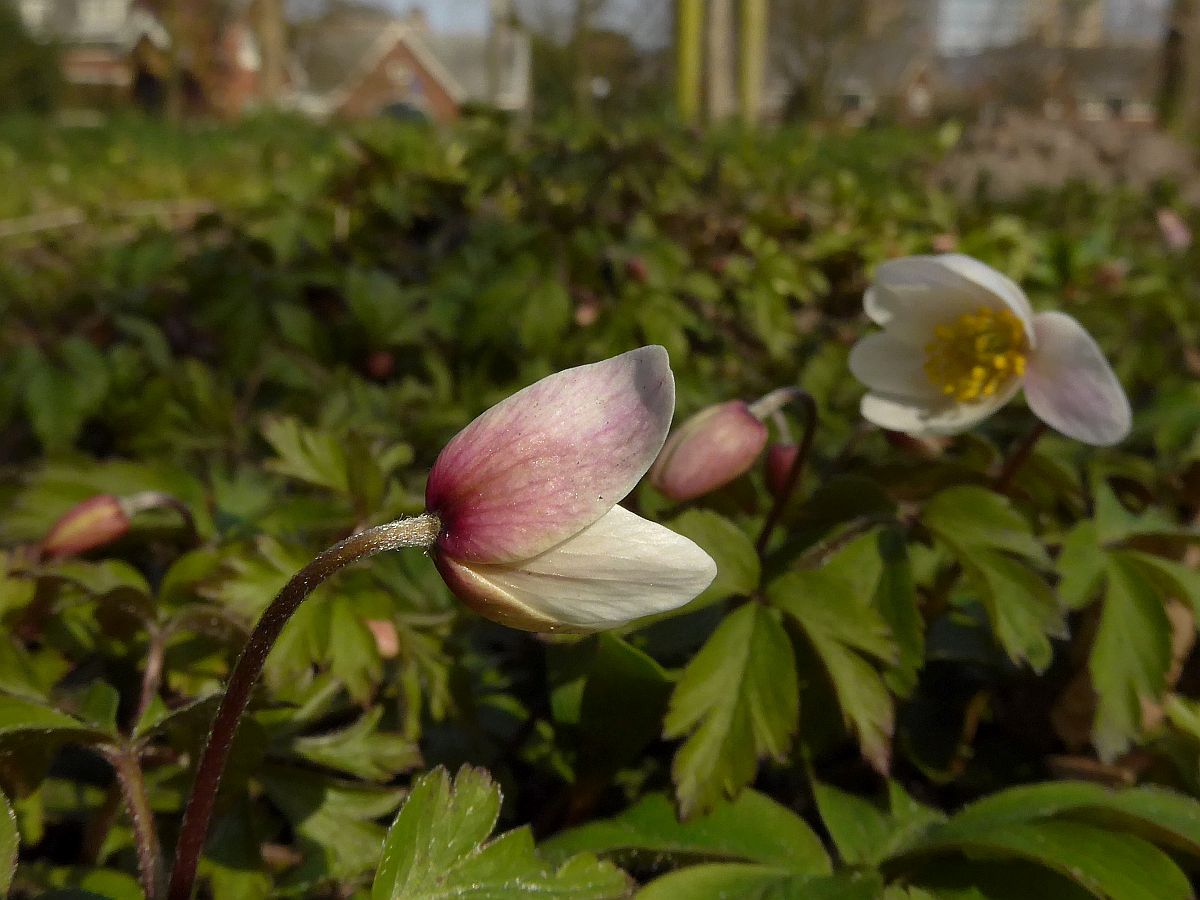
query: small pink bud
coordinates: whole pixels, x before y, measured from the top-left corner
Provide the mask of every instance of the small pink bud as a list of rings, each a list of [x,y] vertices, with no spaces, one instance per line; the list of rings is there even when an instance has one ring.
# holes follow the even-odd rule
[[[633,256],[628,259],[625,267],[627,276],[635,282],[643,284],[647,282],[649,277],[649,273],[647,265],[644,259],[638,256]]]
[[[708,407],[692,416],[672,433],[650,471],[650,481],[660,492],[673,501],[680,502],[696,498],[731,482],[749,470],[765,445],[768,437],[768,427],[752,413],[745,401],[735,400]]]
[[[130,526],[129,515],[119,499],[112,495],[105,494],[93,497],[74,506],[58,519],[42,541],[41,550],[46,557],[59,558],[77,555],[110,543],[127,533]]]
[[[800,448],[795,444],[787,443],[774,445],[769,448],[766,463],[766,477],[768,488],[772,495],[779,498],[785,491]]]
[[[1179,214],[1172,209],[1165,207],[1156,211],[1156,218],[1162,238],[1167,248],[1173,252],[1179,253],[1187,250],[1191,245],[1193,237],[1191,229]]]
[[[380,657],[384,659],[392,659],[398,656],[400,647],[398,631],[394,623],[388,620],[380,619],[365,620],[366,627],[371,631]]]
[[[939,233],[932,238],[931,244],[934,251],[938,253],[951,253],[958,249],[958,236],[953,233]]]
[[[366,372],[372,379],[380,381],[385,380],[393,374],[396,362],[394,354],[385,350],[374,350],[368,356],[366,362]]]

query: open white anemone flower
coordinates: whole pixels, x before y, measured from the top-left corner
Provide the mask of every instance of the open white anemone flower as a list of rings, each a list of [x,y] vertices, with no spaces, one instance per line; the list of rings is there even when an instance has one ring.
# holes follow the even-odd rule
[[[616,505],[642,478],[664,444],[674,411],[674,381],[664,347],[647,346],[598,363],[556,372],[487,410],[448,443],[433,466],[426,489],[427,507],[442,523],[432,551],[437,567],[455,594],[482,615],[507,626],[533,631],[592,632],[681,606],[705,590],[717,574],[714,561],[692,541]]]
[[[866,314],[884,329],[860,340],[851,351],[849,365],[854,375],[870,389],[860,405],[864,417],[882,428],[917,435],[948,435],[966,431],[1008,402],[1023,386],[1030,409],[1046,424],[1067,436],[1092,445],[1107,446],[1121,441],[1130,431],[1131,413],[1128,399],[1096,342],[1073,317],[1057,312],[1034,313],[1024,293],[1013,280],[976,259],[956,254],[899,258],[881,265],[863,301]]]

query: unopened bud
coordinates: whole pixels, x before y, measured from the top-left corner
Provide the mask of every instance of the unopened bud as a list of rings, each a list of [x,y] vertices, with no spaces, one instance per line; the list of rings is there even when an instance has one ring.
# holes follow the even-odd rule
[[[638,256],[632,256],[626,262],[625,269],[628,277],[635,282],[643,284],[647,282],[649,278],[649,273],[647,265],[644,259]]]
[[[673,501],[680,502],[696,498],[727,484],[746,472],[753,464],[765,445],[768,437],[768,428],[743,401],[735,400],[709,407],[692,416],[671,434],[649,473],[650,481],[660,492]]]
[[[766,460],[766,479],[768,488],[772,495],[778,497],[783,495],[786,491],[793,467],[799,453],[799,446],[790,443],[774,444],[769,448]]]
[[[398,656],[400,647],[398,632],[394,623],[388,620],[380,619],[366,620],[365,624],[372,634],[380,657],[384,659],[392,659]]]
[[[1191,229],[1179,214],[1175,210],[1165,207],[1159,209],[1156,213],[1156,218],[1163,241],[1170,251],[1180,253],[1188,249],[1191,245],[1193,237]]]
[[[41,550],[46,557],[59,558],[77,555],[113,542],[128,532],[130,525],[129,514],[118,497],[105,494],[93,497],[74,506],[53,525],[43,540]]]

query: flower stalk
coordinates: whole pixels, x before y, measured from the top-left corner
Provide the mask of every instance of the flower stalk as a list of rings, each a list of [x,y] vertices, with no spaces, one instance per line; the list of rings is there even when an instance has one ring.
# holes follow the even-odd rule
[[[1007,493],[1015,477],[1031,457],[1037,443],[1047,431],[1049,426],[1039,420],[1018,443],[1005,461],[993,484],[993,489],[1002,494]]]
[[[139,879],[147,900],[157,900],[161,897],[164,875],[162,854],[152,810],[136,747],[109,747],[104,754],[114,770],[129,814],[134,834],[139,872]]]
[[[760,558],[765,555],[772,533],[779,523],[789,500],[799,482],[812,448],[819,419],[819,414],[815,400],[808,392],[795,388],[787,388],[766,396],[779,400],[786,390],[786,402],[798,404],[805,413],[806,421],[800,445],[787,476],[775,498],[756,543]]]
[[[352,563],[388,550],[432,546],[442,528],[436,515],[424,514],[377,526],[354,535],[323,552],[296,574],[280,592],[264,612],[249,637],[234,667],[199,760],[193,785],[185,810],[167,896],[171,900],[190,900],[199,863],[226,763],[241,720],[268,655],[283,628],[312,591],[339,570]]]

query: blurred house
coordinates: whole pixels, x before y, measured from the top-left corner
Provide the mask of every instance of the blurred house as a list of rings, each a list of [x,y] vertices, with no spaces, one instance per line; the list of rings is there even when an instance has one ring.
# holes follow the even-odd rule
[[[492,0],[493,24],[490,34],[439,34],[432,31],[421,14],[402,17],[368,4],[334,2],[323,17],[294,24],[280,104],[320,118],[354,118],[389,113],[445,122],[457,118],[468,104],[480,104],[519,114],[529,109],[531,94],[531,57],[528,36],[516,27],[510,0]],[[71,91],[71,105],[111,107],[132,101],[151,112],[163,109],[170,91],[176,90],[186,111],[237,117],[263,103],[263,61],[255,29],[256,0],[169,0],[171,29],[165,26],[168,0],[0,0],[15,3],[30,34],[59,46],[62,69]]]
[[[53,42],[59,49],[62,73],[71,90],[67,101],[74,105],[111,107],[132,101],[151,112],[163,108],[171,84],[176,86],[188,111],[239,115],[257,98],[260,62],[253,30],[248,22],[253,0],[234,0],[218,5],[199,0],[175,1],[175,30],[185,38],[177,41],[165,25],[154,0],[16,0],[23,21],[34,38]]]
[[[456,119],[468,105],[475,104],[513,113],[527,112],[531,96],[531,59],[529,38],[504,16],[494,15],[491,34],[440,34],[432,31],[421,12],[398,17],[382,9],[364,5],[336,4],[323,17],[298,25],[293,42],[295,89],[288,101],[292,107],[319,118],[356,118],[381,114],[424,117],[439,123]]]
[[[798,92],[817,90],[818,97],[806,97],[806,107],[831,113],[850,125],[863,125],[878,119],[914,124],[936,116],[1017,109],[1060,120],[1153,123],[1161,74],[1161,37],[1164,3],[1154,0],[865,0],[866,14],[846,19],[844,29],[826,40],[824,55],[809,53],[786,31],[777,35],[764,91],[764,118],[786,118]],[[780,0],[777,9],[787,9],[789,0]],[[1160,27],[1146,24],[1157,15]],[[809,2],[792,0],[793,9]]]

